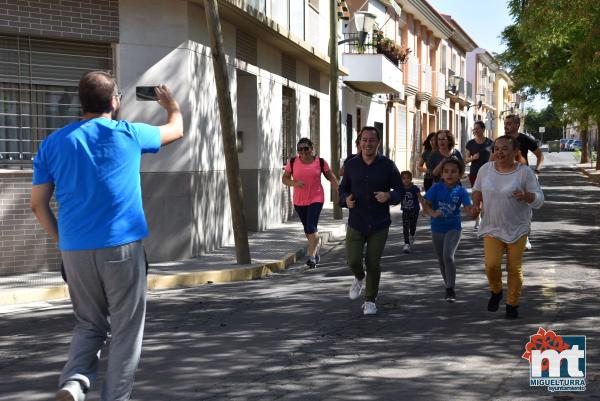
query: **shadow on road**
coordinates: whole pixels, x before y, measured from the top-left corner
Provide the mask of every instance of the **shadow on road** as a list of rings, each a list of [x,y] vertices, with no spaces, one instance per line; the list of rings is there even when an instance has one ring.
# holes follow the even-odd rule
[[[565,335],[588,335],[588,350],[600,349],[599,252],[598,202],[600,189],[569,169],[546,169],[541,179],[547,204],[535,213],[532,236],[533,249],[525,255],[525,283],[520,310],[522,317],[515,321],[505,321],[502,307],[498,313],[487,312],[486,306],[489,293],[483,267],[482,243],[475,236],[471,221],[465,220],[463,238],[457,253],[457,303],[443,302],[444,288],[430,243],[427,219],[421,218],[414,254],[402,254],[401,226],[395,223],[384,258],[379,303],[380,314],[365,318],[360,311],[360,301],[350,301],[346,294],[352,278],[345,264],[343,244],[334,245],[324,254],[322,268],[302,274],[299,265],[267,279],[153,293],[149,305],[143,353],[132,400],[166,400],[545,400],[600,399],[597,352],[590,353],[587,361],[588,389],[583,395],[550,393],[545,388],[529,388],[529,364],[521,357],[526,343],[541,325]],[[28,399],[41,400],[49,398],[66,355],[72,319],[67,305],[6,317],[0,324],[0,373],[4,377],[0,400]],[[98,391],[93,391],[87,400],[98,400]]]

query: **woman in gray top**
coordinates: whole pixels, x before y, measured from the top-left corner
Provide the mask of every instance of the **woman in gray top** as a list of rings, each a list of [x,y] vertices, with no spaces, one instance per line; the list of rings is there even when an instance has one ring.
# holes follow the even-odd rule
[[[485,128],[485,124],[481,121],[476,121],[474,125],[473,132],[475,138],[467,142],[466,146],[465,163],[471,163],[468,177],[472,188],[473,187],[479,170],[483,165],[489,161],[492,153],[493,141],[490,139],[484,136]],[[476,230],[479,228],[480,218],[478,217],[475,222],[474,229]]]
[[[493,141],[490,139],[484,136],[485,128],[485,124],[481,121],[476,121],[473,130],[474,138],[467,142],[466,146],[465,163],[471,163],[470,167],[469,178],[472,187],[473,186],[479,170],[484,164],[488,162],[492,153]]]
[[[530,229],[532,210],[540,208],[544,201],[544,196],[537,179],[531,169],[515,160],[518,144],[514,138],[505,135],[495,140],[494,147],[494,160],[481,167],[474,185],[472,195],[474,209],[485,207],[478,233],[478,238],[483,238],[486,273],[491,291],[491,297],[488,304],[488,310],[494,312],[498,310],[502,294],[502,274],[501,267],[504,251],[507,255],[507,282],[506,319],[518,318],[518,308],[523,282],[522,262],[528,233]]]

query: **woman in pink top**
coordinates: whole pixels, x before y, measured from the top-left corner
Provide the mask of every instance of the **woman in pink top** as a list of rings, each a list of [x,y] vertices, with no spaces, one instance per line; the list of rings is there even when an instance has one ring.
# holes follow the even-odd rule
[[[301,138],[297,145],[298,156],[291,159],[285,166],[282,180],[283,184],[294,188],[293,193],[293,201],[294,207],[301,220],[308,243],[308,258],[306,264],[311,268],[316,268],[320,260],[317,249],[319,240],[317,225],[324,201],[324,190],[321,184],[321,172],[331,183],[334,190],[338,191],[338,182],[325,160],[314,156],[312,142],[307,138]]]

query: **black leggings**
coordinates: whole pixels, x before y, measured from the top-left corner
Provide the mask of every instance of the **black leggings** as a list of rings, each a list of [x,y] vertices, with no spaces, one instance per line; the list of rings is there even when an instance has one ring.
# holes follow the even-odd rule
[[[418,211],[410,212],[406,211],[402,213],[403,229],[404,238],[405,244],[410,244],[409,235],[414,236],[416,231],[417,222],[419,214]]]
[[[424,192],[427,192],[432,185],[433,185],[434,179],[431,177],[425,177],[423,182],[424,188]]]

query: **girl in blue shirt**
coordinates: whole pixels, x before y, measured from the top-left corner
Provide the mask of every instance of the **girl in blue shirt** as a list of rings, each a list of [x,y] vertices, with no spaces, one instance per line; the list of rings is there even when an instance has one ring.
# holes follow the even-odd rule
[[[464,163],[456,158],[451,157],[444,160],[441,167],[441,181],[434,184],[425,195],[423,207],[424,211],[431,216],[432,239],[435,251],[439,261],[440,269],[446,288],[446,302],[455,302],[455,286],[456,268],[454,260],[454,256],[460,240],[462,227],[461,223],[460,206],[464,206],[466,211],[472,214],[472,202],[465,188],[460,185],[460,179],[464,173]]]

